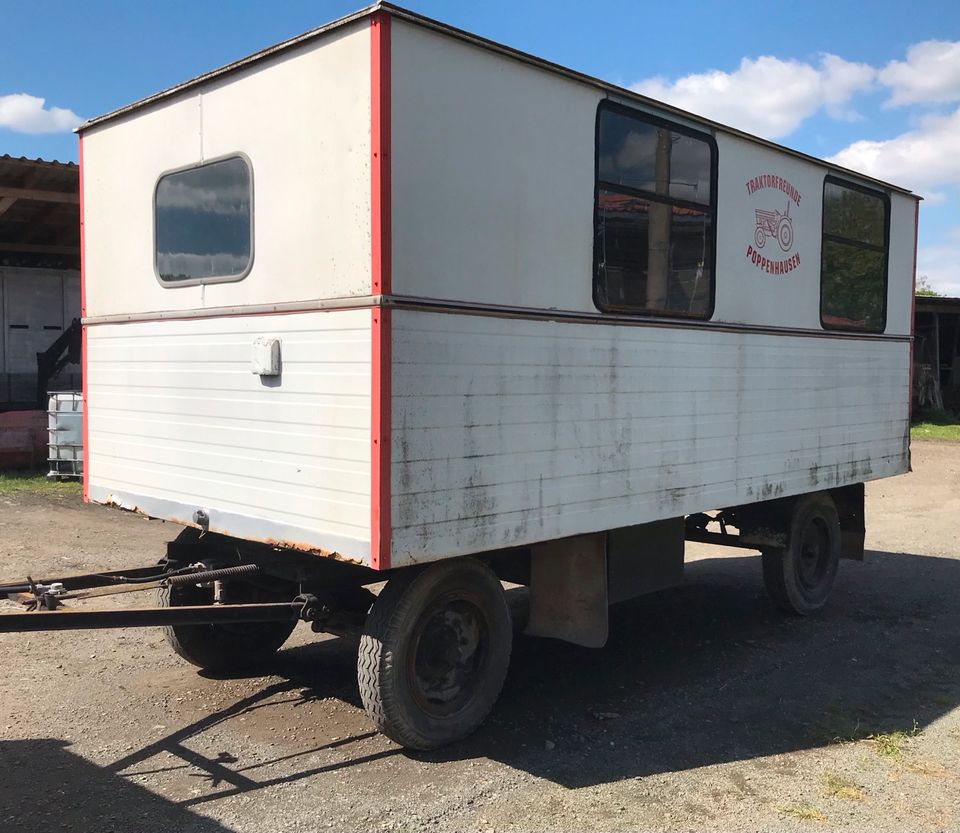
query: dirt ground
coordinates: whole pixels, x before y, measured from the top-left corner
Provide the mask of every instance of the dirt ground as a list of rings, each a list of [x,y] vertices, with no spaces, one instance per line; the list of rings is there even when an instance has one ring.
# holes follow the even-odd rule
[[[358,702],[353,644],[315,636],[303,625],[263,676],[225,680],[203,675],[171,654],[157,629],[0,636],[0,829],[191,833],[338,830],[534,831],[625,830],[960,830],[960,444],[914,443],[914,474],[868,485],[868,548],[865,563],[843,562],[833,601],[822,615],[802,621],[777,615],[763,592],[758,557],[691,546],[686,585],[614,608],[610,643],[601,651],[518,637],[505,691],[491,719],[473,738],[435,754],[408,754],[372,731]],[[108,568],[157,560],[178,528],[65,498],[20,495],[0,499],[0,562],[4,578]]]

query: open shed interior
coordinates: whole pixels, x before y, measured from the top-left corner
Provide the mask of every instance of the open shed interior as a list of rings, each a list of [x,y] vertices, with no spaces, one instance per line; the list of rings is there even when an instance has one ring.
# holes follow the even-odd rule
[[[922,412],[946,409],[960,414],[960,298],[924,296],[917,296],[915,311],[914,380],[913,388],[914,407]]]
[[[80,365],[76,362],[80,328],[70,326],[80,315],[80,272],[79,170],[76,164],[0,156],[0,367],[0,410],[36,408],[47,390],[73,390],[81,388]]]

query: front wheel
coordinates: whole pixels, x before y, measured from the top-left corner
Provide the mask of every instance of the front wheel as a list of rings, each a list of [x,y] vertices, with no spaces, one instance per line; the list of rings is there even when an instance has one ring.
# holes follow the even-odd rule
[[[297,621],[180,625],[168,626],[163,629],[168,643],[180,657],[203,669],[219,672],[229,672],[259,665],[274,655],[289,637]],[[158,605],[163,607],[213,604],[215,592],[211,586],[193,585],[180,585],[173,587],[162,587],[158,592]],[[294,597],[268,593],[255,585],[239,582],[231,582],[226,585],[227,603],[250,603],[283,600]]]
[[[435,564],[418,573],[392,578],[373,604],[365,624],[358,658],[358,683],[365,710],[380,731],[406,748],[430,750],[461,739],[473,732],[487,717],[500,693],[508,668],[512,642],[511,619],[503,589],[496,575],[485,564],[467,557]]]
[[[834,584],[839,564],[841,541],[839,518],[833,501],[826,493],[804,495],[795,502],[792,512],[788,544],[785,548],[769,549],[762,552],[763,576],[767,591],[778,607],[786,612],[801,615],[808,615],[817,611],[825,605]]]

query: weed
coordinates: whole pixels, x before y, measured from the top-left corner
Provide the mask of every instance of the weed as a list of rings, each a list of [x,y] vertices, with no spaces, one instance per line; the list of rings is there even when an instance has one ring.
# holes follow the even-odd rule
[[[816,733],[819,739],[825,743],[848,743],[866,739],[871,736],[871,730],[858,720],[854,720],[842,714],[832,713],[817,726]]]
[[[826,817],[822,812],[812,805],[804,803],[799,804],[783,805],[777,807],[778,812],[784,815],[791,816],[806,821],[811,821],[822,822],[826,821]]]
[[[905,747],[910,740],[918,735],[920,731],[915,720],[912,729],[907,731],[896,730],[888,733],[872,734],[866,738],[873,746],[878,755],[890,759],[899,760],[902,756]]]
[[[940,763],[929,761],[920,760],[909,763],[909,769],[921,775],[940,778],[948,778],[952,777],[950,771]]]
[[[862,789],[846,779],[838,773],[833,771],[827,771],[822,774],[821,779],[822,784],[828,794],[837,798],[854,801],[859,801],[864,800],[865,795]]]

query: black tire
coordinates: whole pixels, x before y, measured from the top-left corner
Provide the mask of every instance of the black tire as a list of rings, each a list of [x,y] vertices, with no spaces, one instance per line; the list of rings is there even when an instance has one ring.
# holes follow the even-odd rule
[[[512,644],[512,623],[503,588],[493,571],[479,561],[463,558],[435,564],[418,573],[392,578],[374,603],[366,619],[358,656],[358,682],[363,705],[377,729],[405,748],[423,750],[436,748],[467,737],[485,720],[499,696],[508,668]]]
[[[834,585],[839,564],[841,545],[839,518],[833,500],[824,493],[804,495],[796,501],[792,511],[788,545],[781,549],[770,549],[762,552],[763,577],[767,591],[777,606],[788,613],[805,616],[820,610],[826,603]]]
[[[163,629],[168,643],[180,657],[203,669],[218,672],[236,671],[262,664],[276,653],[293,631],[297,621],[169,626]],[[194,585],[186,585],[172,588],[160,588],[158,592],[158,605],[162,607],[209,604],[213,603],[213,588]],[[296,593],[282,599],[276,598],[276,594],[266,593],[254,585],[232,581],[228,586],[229,603],[245,603],[290,600]]]

